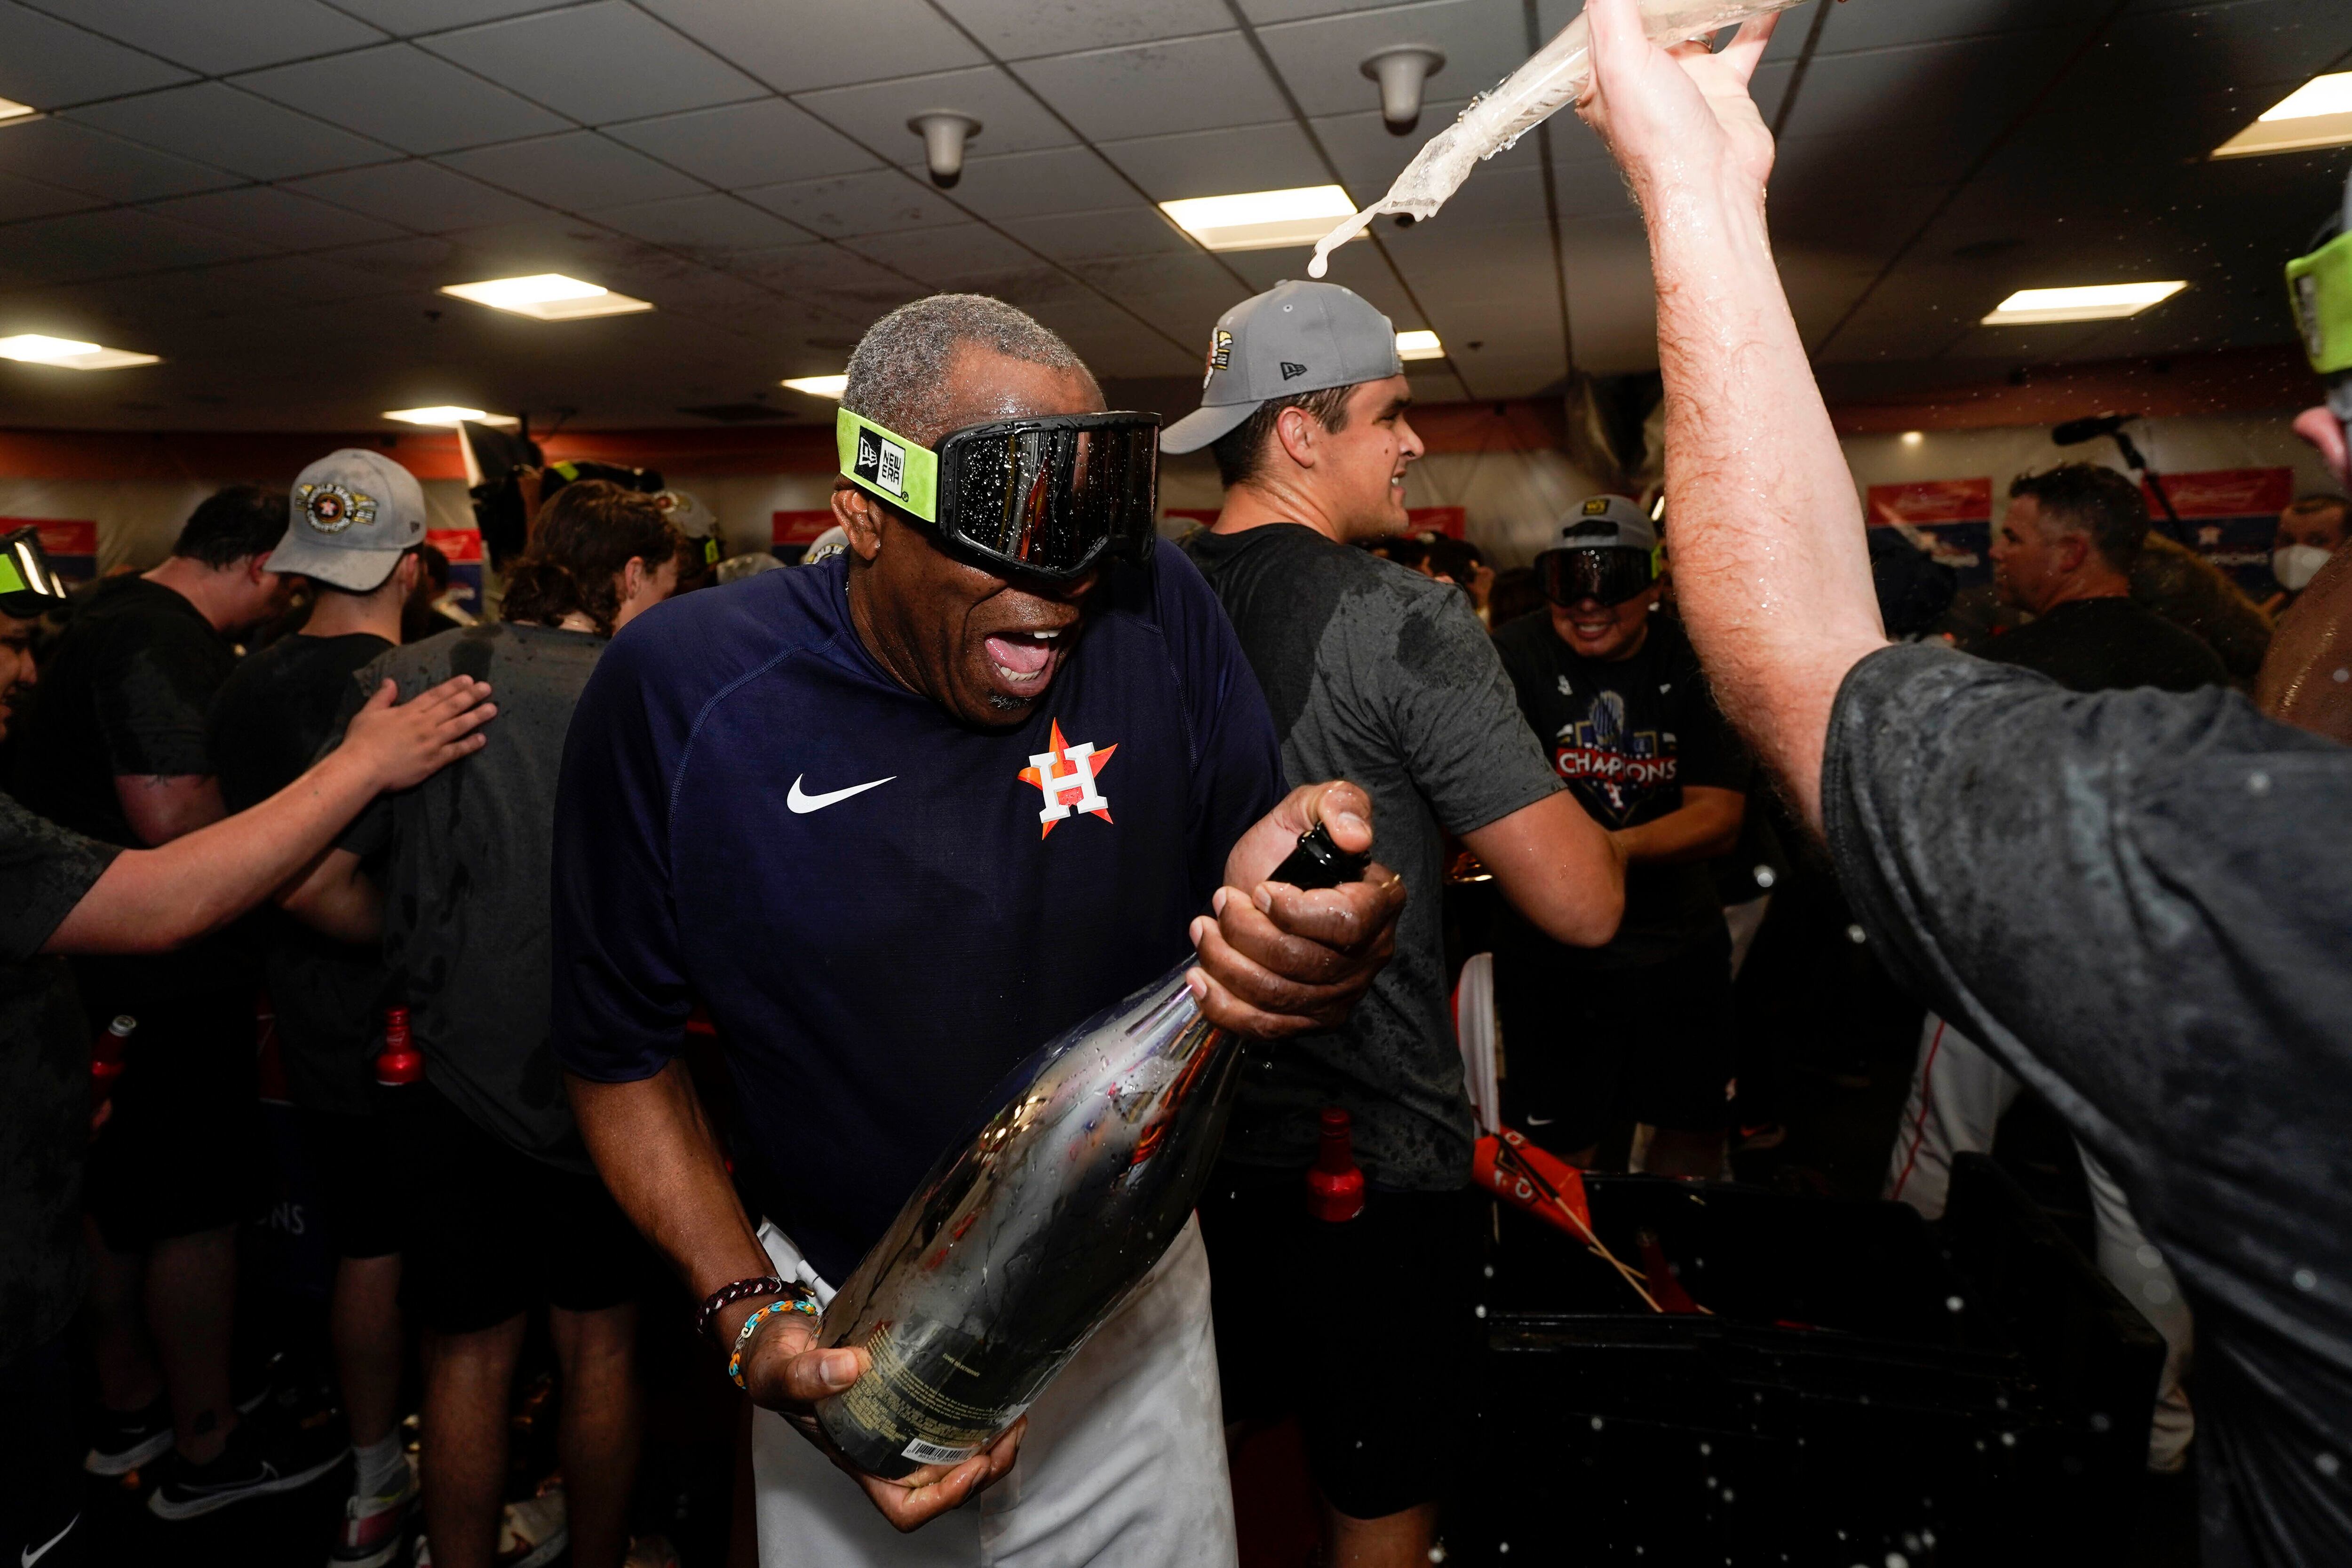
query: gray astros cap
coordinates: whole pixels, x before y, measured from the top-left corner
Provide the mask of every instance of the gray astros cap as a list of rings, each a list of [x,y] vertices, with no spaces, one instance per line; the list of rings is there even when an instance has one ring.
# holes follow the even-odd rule
[[[1383,379],[1402,371],[1391,320],[1349,289],[1330,283],[1288,280],[1229,309],[1212,333],[1201,407],[1161,432],[1161,450],[1180,454],[1201,450],[1242,424],[1260,404],[1274,398]]]
[[[404,551],[425,541],[426,511],[420,484],[403,465],[375,452],[341,448],[303,469],[290,491],[290,520],[287,534],[265,563],[269,570],[306,576],[352,591],[369,592],[384,584]]]
[[[1554,537],[1546,550],[1614,549],[1635,549],[1648,554],[1655,550],[1658,541],[1656,528],[1646,512],[1633,501],[1622,496],[1600,495],[1584,500],[1555,527]]]

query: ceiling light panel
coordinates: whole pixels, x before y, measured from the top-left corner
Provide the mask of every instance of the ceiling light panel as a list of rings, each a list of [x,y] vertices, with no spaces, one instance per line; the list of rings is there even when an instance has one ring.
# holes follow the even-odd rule
[[[598,285],[551,273],[445,286],[439,292],[488,307],[546,320],[565,320],[642,312],[655,308],[649,302],[613,292]]]
[[[1238,251],[1305,246],[1315,245],[1340,220],[1351,215],[1357,208],[1344,189],[1336,183],[1162,202],[1159,204],[1168,217],[1212,251]]]
[[[159,356],[104,348],[98,344],[37,334],[21,334],[0,339],[0,357],[18,361],[83,371],[92,371],[158,363]]]
[[[1396,347],[1400,359],[1406,361],[1438,360],[1445,358],[1446,351],[1434,330],[1416,329],[1396,333]]]
[[[2214,159],[2245,157],[2352,144],[2352,71],[2317,76],[2262,115],[2255,122],[2214,151]]]
[[[0,98],[0,123],[23,120],[36,116],[40,112],[32,106]]]
[[[2033,325],[2116,319],[2134,316],[2174,296],[2188,286],[2183,280],[2019,290],[1981,320],[1987,326]]]
[[[512,416],[492,414],[478,409],[453,405],[433,405],[384,412],[382,417],[408,423],[429,426],[454,427],[463,421],[498,426],[512,426],[520,423]]]
[[[846,373],[791,378],[784,379],[782,383],[786,388],[814,397],[835,400],[840,399],[845,390]]]

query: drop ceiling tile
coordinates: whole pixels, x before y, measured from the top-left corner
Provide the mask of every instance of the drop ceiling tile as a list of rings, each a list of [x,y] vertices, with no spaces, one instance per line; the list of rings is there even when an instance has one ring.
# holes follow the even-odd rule
[[[327,59],[289,66],[240,77],[235,85],[413,153],[430,153],[562,130],[568,123],[561,117],[410,45],[395,44]]]
[[[1411,44],[1434,47],[1445,57],[1444,66],[1428,79],[1428,97],[1462,100],[1493,86],[1528,57],[1520,9],[1483,0],[1437,0],[1433,2],[1261,27],[1259,37],[1305,110],[1311,115],[1344,113],[1380,106],[1379,87],[1361,73],[1360,63],[1375,51]]]
[[[1065,263],[1117,257],[1192,254],[1196,248],[1189,239],[1151,208],[1132,204],[1117,209],[1001,221],[1000,226],[1042,254]]]
[[[992,221],[1140,205],[1143,200],[1120,174],[1089,149],[1070,148],[969,160],[952,193],[954,202]]]
[[[824,180],[792,183],[745,191],[743,197],[819,235],[836,238],[961,223],[968,217],[919,180],[893,170]]]
[[[731,255],[719,264],[726,272],[791,298],[825,304],[856,328],[835,344],[835,351],[845,355],[859,332],[884,310],[924,291],[920,286],[866,258],[831,243],[811,242]]]
[[[1241,0],[1241,8],[1253,23],[1262,26],[1316,16],[1384,9],[1394,5],[1395,0]]]
[[[147,205],[149,212],[211,230],[252,238],[278,250],[306,251],[397,237],[399,231],[388,225],[278,187],[255,185],[169,200]]]
[[[1100,151],[1139,183],[1154,202],[1263,189],[1283,189],[1330,183],[1330,173],[1295,121],[1280,122],[1099,143]]]
[[[223,84],[207,82],[72,110],[70,118],[155,147],[211,162],[257,179],[273,180],[384,161],[395,156],[392,150]]]
[[[921,0],[639,0],[642,6],[782,93],[983,64],[984,55]]]
[[[316,177],[296,183],[295,189],[419,233],[439,233],[534,217],[544,209],[437,165],[413,160]]]
[[[456,244],[436,236],[417,236],[345,248],[333,253],[335,263],[382,277],[405,287],[433,289],[466,276],[456,265],[459,253]]]
[[[437,161],[494,184],[560,208],[579,212],[706,192],[702,183],[589,131],[446,154]]]
[[[116,202],[133,202],[238,183],[237,175],[176,158],[65,120],[53,117],[0,128],[0,169]]]
[[[335,0],[339,7],[397,37],[405,37],[463,26],[549,7],[551,0]]]
[[[509,86],[531,99],[589,125],[638,119],[761,96],[761,86],[721,59],[623,0],[596,0],[589,5],[503,21],[428,37],[423,47]]]
[[[1044,265],[1020,245],[974,222],[943,227],[863,236],[845,242],[845,248],[883,267],[940,287],[961,285],[964,280],[985,273],[1037,268]]]
[[[877,160],[795,106],[780,99],[765,99],[611,127],[604,133],[723,189],[731,190],[852,172],[878,167]]]
[[[41,6],[84,26],[205,75],[221,75],[288,60],[360,47],[383,40],[382,32],[314,0],[236,0],[236,4],[157,3],[153,0],[36,0]]]
[[[1106,5],[1097,0],[941,0],[942,6],[1000,58],[1014,58],[1155,40],[1231,29],[1232,15],[1218,0],[1130,0],[1119,5]]]
[[[1636,210],[1622,173],[1612,162],[1598,161],[1556,165],[1554,183],[1558,197],[1559,217],[1564,224],[1595,216],[1618,216]],[[1442,223],[1445,215],[1443,210],[1433,222]]]
[[[1241,35],[1234,33],[1023,61],[1013,68],[1085,134],[1093,139],[1146,136],[1277,120],[1288,112],[1277,90]]]
[[[1371,201],[1382,194],[1431,134],[1454,119],[1463,104],[1430,105],[1414,134],[1400,138],[1391,134],[1377,110],[1314,119],[1311,122],[1315,133],[1341,172],[1343,184],[1360,201]],[[1491,170],[1540,168],[1538,137],[1529,134],[1516,146],[1477,164],[1471,178]]]
[[[649,242],[693,252],[720,252],[772,247],[806,238],[804,231],[735,197],[707,193],[611,208],[595,214],[597,221]]]
[[[0,172],[0,223],[11,223],[25,219],[53,215],[104,205],[103,200],[56,185]]]
[[[0,96],[44,109],[163,87],[190,79],[186,71],[15,3],[0,3]]]
[[[15,283],[46,283],[195,267],[264,254],[264,246],[129,208],[32,220],[11,227],[8,245],[0,250],[0,280]]]
[[[989,67],[889,80],[835,89],[796,94],[794,100],[823,120],[897,163],[921,164],[924,156],[921,137],[908,127],[911,117],[930,110],[951,110],[982,121],[982,129],[968,142],[971,152],[990,155],[1069,145],[1079,140],[1000,67]]]

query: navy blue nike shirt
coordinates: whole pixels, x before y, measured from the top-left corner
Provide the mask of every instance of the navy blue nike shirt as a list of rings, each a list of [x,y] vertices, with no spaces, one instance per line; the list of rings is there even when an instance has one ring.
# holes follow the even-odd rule
[[[869,655],[849,622],[845,558],[686,595],[637,617],[607,648],[571,720],[553,844],[554,1049],[570,1071],[604,1082],[649,1078],[679,1052],[692,1003],[707,1006],[724,1040],[768,1214],[833,1282],[844,1281],[941,1152],[980,1113],[1003,1074],[1055,1033],[1146,983],[1189,952],[1188,925],[1221,883],[1229,848],[1284,792],[1278,747],[1265,701],[1218,601],[1182,554],[1163,544],[1148,569],[1116,568],[1052,685],[1017,728],[976,730],[897,683]]]

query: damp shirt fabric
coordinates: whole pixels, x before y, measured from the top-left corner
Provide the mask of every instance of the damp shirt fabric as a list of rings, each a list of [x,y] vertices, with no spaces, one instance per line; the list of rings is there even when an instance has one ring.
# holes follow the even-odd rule
[[[704,590],[655,607],[614,640],[578,707],[565,755],[554,852],[554,1042],[565,1069],[594,1082],[643,1081],[678,1056],[694,1004],[709,1009],[736,1088],[749,1145],[733,1151],[743,1185],[826,1279],[844,1281],[939,1156],[991,1110],[1003,1077],[1053,1035],[1153,980],[1189,953],[1188,925],[1221,883],[1229,848],[1281,798],[1281,768],[1265,703],[1214,598],[1181,554],[1163,545],[1147,568],[1113,568],[1047,693],[1008,728],[971,727],[890,677],[850,625],[845,558]]]
[[[2262,716],[2240,695],[2213,686],[2182,695],[2145,689],[2076,695],[2037,674],[1923,644],[1876,652],[1848,673],[1832,709],[1822,775],[1822,817],[1840,882],[1873,946],[1895,977],[2039,1092],[2116,1176],[2193,1306],[2202,1559],[2209,1568],[2352,1562],[2352,967],[2344,963],[2345,933],[2352,928],[2352,845],[2340,822],[2352,789],[2352,750]]]
[[[409,789],[378,796],[345,832],[338,844],[370,863],[382,892],[385,1000],[409,1008],[413,1043],[425,1059],[427,1080],[479,1126],[526,1154],[580,1175],[593,1172],[550,1043],[550,864],[558,770],[572,710],[607,643],[595,633],[498,622],[453,631],[381,654],[353,676],[344,720],[389,676],[404,702],[460,674],[490,683],[498,715],[483,731],[485,745]]]

